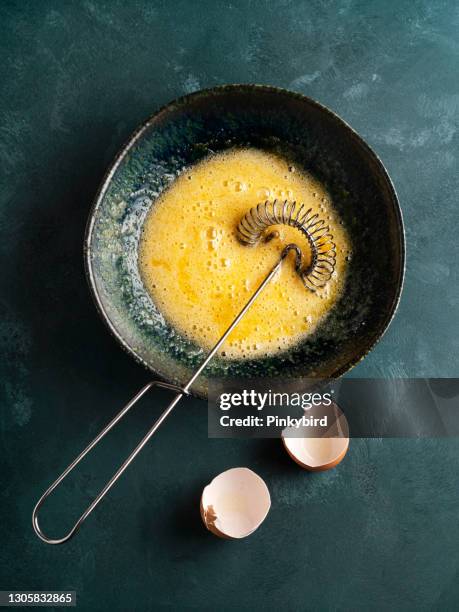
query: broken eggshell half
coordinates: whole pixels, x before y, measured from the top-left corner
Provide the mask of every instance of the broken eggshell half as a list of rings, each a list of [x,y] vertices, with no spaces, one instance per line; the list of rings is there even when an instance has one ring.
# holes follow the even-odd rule
[[[303,428],[304,433],[309,435],[301,436],[301,430],[290,428],[284,429],[282,433],[282,440],[285,448],[290,457],[298,464],[305,469],[311,471],[323,471],[331,469],[337,466],[342,460],[346,454],[349,446],[349,429],[346,417],[335,403],[333,407],[336,417],[331,427],[324,433],[318,437],[311,436],[311,431]]]
[[[250,469],[246,468],[232,468],[218,475],[204,488],[201,499],[201,513],[202,519],[207,529],[219,537],[229,539],[241,539],[253,533],[265,519],[269,511],[271,504],[269,491],[263,479]]]

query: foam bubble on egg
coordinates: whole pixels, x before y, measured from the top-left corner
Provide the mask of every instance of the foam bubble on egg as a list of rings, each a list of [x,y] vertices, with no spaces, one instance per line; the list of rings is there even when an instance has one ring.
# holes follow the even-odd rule
[[[265,519],[269,511],[271,504],[269,491],[263,479],[250,469],[243,467],[230,469],[218,475],[204,488],[201,499],[201,513],[202,519],[207,529],[219,537],[229,539],[241,539],[253,533]]]

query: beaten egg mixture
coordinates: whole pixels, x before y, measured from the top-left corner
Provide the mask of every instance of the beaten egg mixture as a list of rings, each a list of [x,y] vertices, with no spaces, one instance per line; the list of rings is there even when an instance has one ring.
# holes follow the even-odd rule
[[[281,157],[256,149],[235,149],[212,155],[181,174],[163,193],[149,212],[143,226],[139,249],[139,268],[145,287],[164,316],[179,332],[204,349],[210,349],[224,332],[278,259],[283,247],[290,242],[295,242],[301,248],[306,259],[311,255],[307,240],[297,229],[283,225],[273,226],[280,234],[271,241],[252,247],[242,245],[237,238],[237,225],[250,208],[267,199],[295,200],[312,208],[330,227],[337,253],[335,272],[325,288],[313,293],[306,289],[294,269],[293,254],[284,261],[281,271],[264,290],[229,337],[219,353],[223,356],[234,358],[265,356],[291,347],[313,331],[334,305],[342,289],[347,257],[351,251],[347,236],[333,208],[330,196],[322,184]]]

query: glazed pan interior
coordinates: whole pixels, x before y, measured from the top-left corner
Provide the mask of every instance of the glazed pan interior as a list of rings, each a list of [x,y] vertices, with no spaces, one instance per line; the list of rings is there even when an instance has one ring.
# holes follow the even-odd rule
[[[343,374],[364,357],[385,331],[396,309],[403,281],[404,261],[404,238],[401,214],[395,192],[382,163],[358,135],[334,114],[309,98],[283,90],[261,86],[240,85],[223,87],[196,93],[169,104],[150,119],[135,133],[114,162],[101,186],[90,215],[85,244],[86,263],[89,282],[99,311],[114,335],[135,358],[162,378],[183,385],[206,355],[203,350],[186,339],[166,321],[144,288],[137,264],[137,250],[143,221],[160,194],[185,168],[211,154],[233,147],[255,147],[284,156],[322,181],[330,193],[335,207],[350,237],[353,255],[350,261],[342,295],[315,332],[295,347],[269,357],[235,360],[215,358],[192,388],[195,394],[206,396],[209,378],[259,377],[332,378]]]

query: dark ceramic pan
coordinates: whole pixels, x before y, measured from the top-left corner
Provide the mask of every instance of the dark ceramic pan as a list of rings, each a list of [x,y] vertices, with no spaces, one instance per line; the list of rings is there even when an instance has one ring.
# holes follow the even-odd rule
[[[38,522],[38,513],[45,500],[91,450],[156,382],[151,382],[138,392],[42,495],[33,511],[32,520],[35,533],[48,544],[61,544],[69,540],[151,438],[189,388],[192,373],[206,360],[203,351],[183,338],[165,320],[142,286],[137,263],[137,247],[144,218],[160,194],[184,168],[213,152],[236,146],[253,146],[283,154],[325,183],[351,239],[353,253],[342,296],[314,333],[293,349],[269,358],[235,361],[215,357],[190,388],[194,392],[205,397],[210,378],[269,376],[287,378],[332,378],[343,374],[365,356],[384,332],[394,314],[400,296],[404,270],[404,238],[401,214],[394,188],[380,160],[353,130],[329,110],[304,96],[265,86],[233,85],[195,93],[171,103],[152,117],[134,134],[115,160],[100,188],[90,215],[85,242],[85,253],[88,278],[99,311],[112,332],[126,350],[148,368],[179,387],[174,398],[141,441],[90,504],[64,537],[52,539],[43,533]]]
[[[100,188],[90,214],[85,241],[85,258],[89,283],[100,314],[123,347],[138,361],[161,377],[182,386],[205,357],[203,351],[179,335],[163,317],[144,289],[137,266],[137,248],[142,223],[149,209],[182,169],[212,153],[236,146],[253,146],[285,155],[325,183],[351,239],[353,252],[343,294],[329,315],[312,335],[295,348],[268,358],[234,361],[215,358],[192,387],[194,394],[206,396],[209,377],[309,377],[332,378],[342,375],[367,354],[386,330],[396,310],[403,282],[405,250],[402,217],[394,187],[381,161],[363,140],[341,119],[322,105],[302,95],[271,87],[251,85],[232,85],[198,92],[172,102],[160,110],[135,132],[114,161]]]

